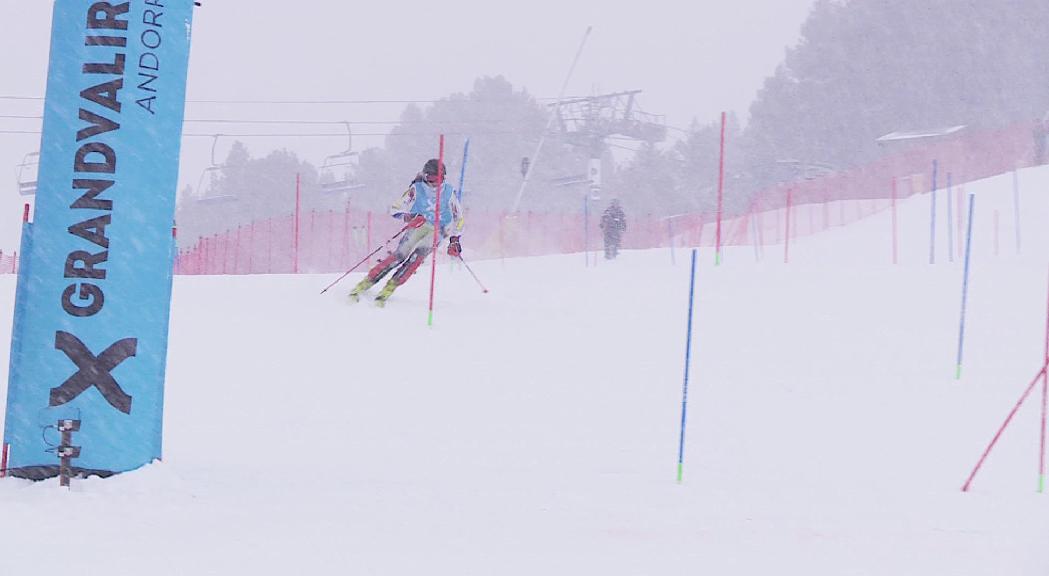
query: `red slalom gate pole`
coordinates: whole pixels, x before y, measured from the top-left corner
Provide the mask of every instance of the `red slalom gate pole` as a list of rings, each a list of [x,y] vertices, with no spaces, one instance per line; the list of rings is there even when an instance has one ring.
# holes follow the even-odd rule
[[[429,306],[428,325],[432,327],[433,317],[435,286],[437,251],[440,235],[441,211],[441,190],[443,186],[444,176],[443,162],[444,154],[444,136],[442,133],[439,138],[438,178],[436,188],[434,224],[434,232],[432,244],[432,255],[431,280],[429,300]]]
[[[1046,374],[1049,364],[1044,364],[1024,392],[1003,423],[994,436],[992,440],[985,450],[963,486],[961,491],[968,492],[976,475],[1005,430],[1019,409],[1026,400],[1037,383]]]
[[[4,442],[2,449],[2,454],[0,454],[0,478],[4,478],[7,474],[7,470],[9,451],[9,444]]]

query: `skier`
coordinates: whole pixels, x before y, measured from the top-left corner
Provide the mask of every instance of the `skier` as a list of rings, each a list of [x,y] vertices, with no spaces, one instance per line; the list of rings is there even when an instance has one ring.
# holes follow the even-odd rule
[[[601,219],[600,226],[603,232],[605,247],[605,258],[610,260],[616,257],[620,246],[621,236],[626,229],[626,225],[625,216],[618,199],[614,198],[604,212]]]
[[[395,251],[390,252],[350,291],[350,298],[357,302],[361,294],[377,283],[392,270],[397,269],[374,300],[381,307],[398,286],[402,285],[412,276],[432,250],[432,236],[434,232],[436,197],[436,189],[439,169],[443,175],[445,166],[436,159],[430,159],[425,163],[422,172],[418,174],[401,197],[390,209],[391,216],[405,221],[407,228]],[[439,217],[441,237],[450,240],[446,252],[455,258],[461,255],[460,237],[464,222],[461,208],[454,189],[450,184],[444,182],[441,188]]]

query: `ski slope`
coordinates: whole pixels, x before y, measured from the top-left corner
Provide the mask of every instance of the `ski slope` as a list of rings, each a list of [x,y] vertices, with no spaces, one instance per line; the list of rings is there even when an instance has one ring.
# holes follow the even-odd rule
[[[76,481],[68,492],[51,483],[0,480],[0,575],[70,571],[114,575],[515,575],[802,574],[809,576],[1043,576],[1049,572],[1049,494],[1037,494],[1041,391],[1028,398],[967,494],[959,490],[985,447],[1044,360],[1049,266],[1049,171],[1044,167],[1020,172],[1022,254],[1015,253],[1012,174],[968,185],[977,198],[963,378],[954,380],[963,272],[959,254],[949,264],[943,235],[936,265],[929,265],[930,207],[927,193],[900,203],[899,265],[891,265],[891,213],[792,243],[790,265],[783,264],[782,247],[729,248],[719,268],[709,247],[700,249],[683,484],[675,483],[682,391],[689,270],[686,250],[626,251],[617,260],[586,267],[583,254],[471,263],[491,292],[484,295],[466,271],[439,260],[435,320],[427,327],[429,264],[382,309],[345,299],[358,273],[324,296],[317,294],[334,276],[176,277],[165,410],[165,460],[108,480]],[[15,278],[0,275],[0,325],[10,325]],[[6,396],[7,330],[0,341],[0,397]],[[999,210],[998,255],[994,252],[993,210]]]

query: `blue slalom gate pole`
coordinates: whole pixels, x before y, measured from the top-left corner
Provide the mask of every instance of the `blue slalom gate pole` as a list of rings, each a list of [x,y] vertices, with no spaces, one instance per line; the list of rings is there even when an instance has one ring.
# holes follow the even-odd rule
[[[683,476],[683,468],[684,450],[687,409],[688,388],[690,371],[692,339],[692,326],[694,302],[697,251],[694,247],[691,252],[691,265],[687,329],[685,363],[684,373],[680,430],[677,472],[677,482],[681,484]]]
[[[457,191],[458,200],[462,203],[463,192],[464,188],[466,167],[467,165],[470,142],[470,138],[467,138],[464,145],[463,160],[462,160],[459,184]]]
[[[965,254],[960,325],[957,360],[956,375],[956,380],[960,380],[962,368],[963,350],[968,283],[969,277],[971,248],[972,242],[972,228],[974,209],[974,195],[969,193],[969,201],[967,230]]]

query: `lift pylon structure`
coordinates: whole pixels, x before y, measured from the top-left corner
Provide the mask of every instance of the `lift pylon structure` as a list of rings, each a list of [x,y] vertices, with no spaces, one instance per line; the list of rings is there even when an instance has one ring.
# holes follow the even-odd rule
[[[558,130],[570,144],[586,149],[590,159],[586,174],[576,181],[589,183],[591,198],[597,201],[601,184],[601,159],[606,148],[605,140],[611,136],[621,136],[644,142],[651,143],[662,141],[666,136],[666,128],[663,116],[645,112],[641,110],[636,97],[642,90],[633,90],[608,94],[576,98],[563,101],[554,105]]]
[[[602,140],[609,136],[618,135],[645,142],[653,143],[661,141],[665,138],[667,130],[663,116],[643,112],[639,107],[636,97],[642,90],[631,90],[622,92],[564,100],[556,109],[558,128],[573,143],[584,146],[592,145],[595,139]]]

